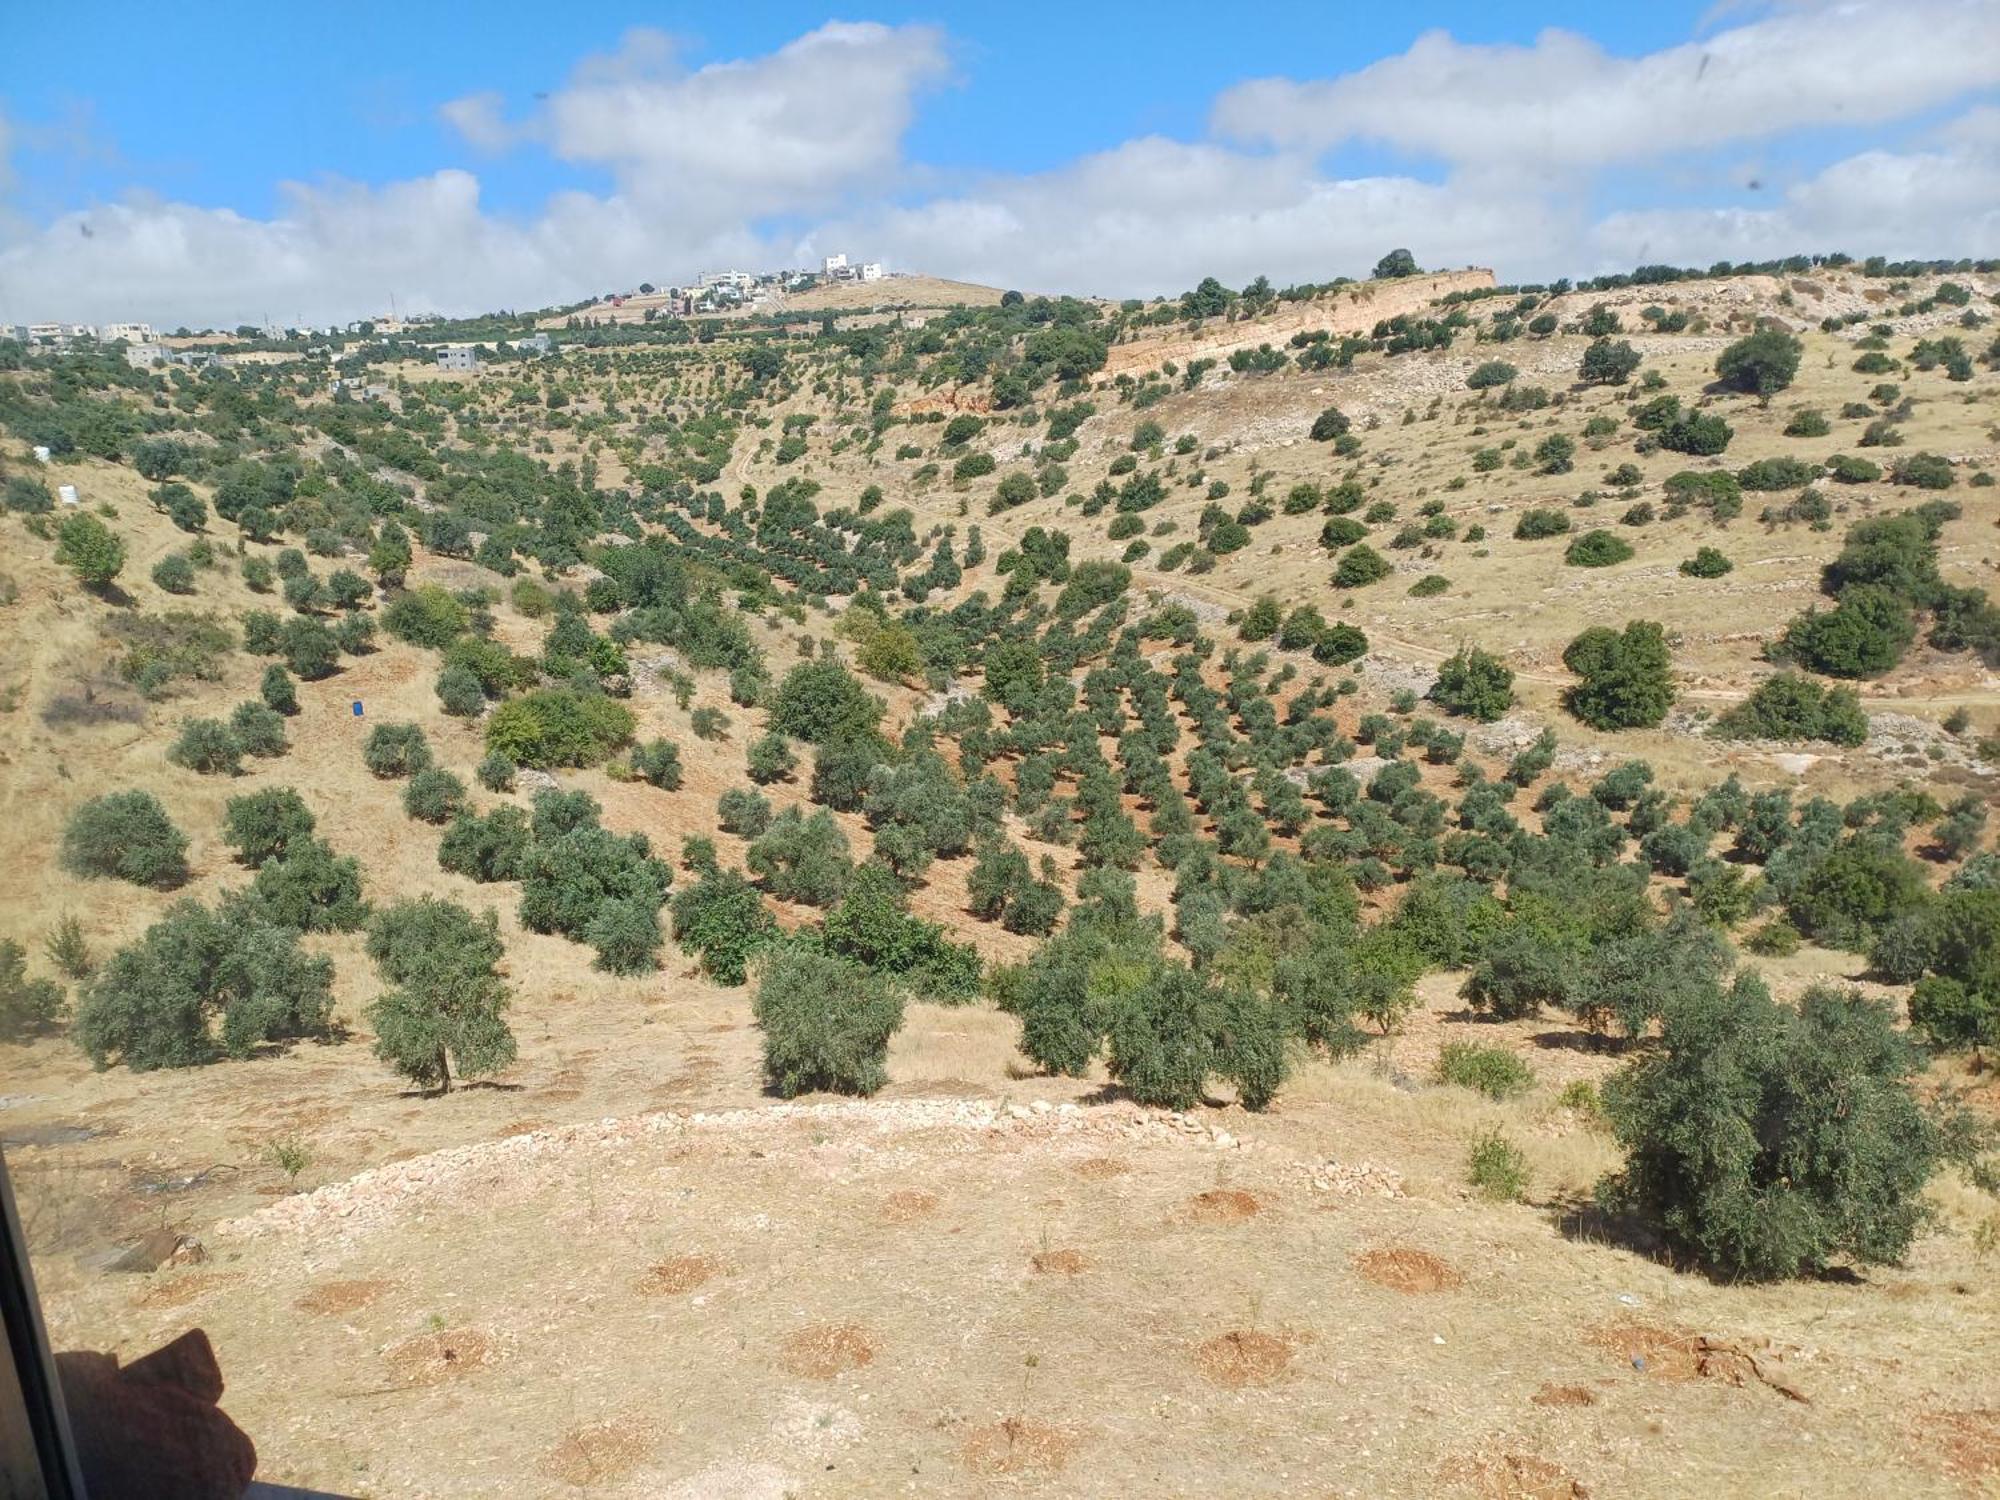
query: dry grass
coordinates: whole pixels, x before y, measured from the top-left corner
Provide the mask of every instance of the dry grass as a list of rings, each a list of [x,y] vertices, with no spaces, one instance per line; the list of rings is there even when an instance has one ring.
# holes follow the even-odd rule
[[[244,882],[218,838],[225,799],[266,786],[296,785],[337,849],[362,856],[371,899],[427,890],[499,912],[521,1059],[493,1086],[415,1099],[369,1053],[373,973],[355,936],[308,940],[334,959],[343,1044],[177,1073],[97,1072],[61,1037],[7,1050],[6,1125],[54,1132],[8,1152],[58,1346],[143,1350],[199,1321],[217,1342],[235,1415],[258,1440],[270,1477],[344,1493],[871,1494],[906,1473],[929,1494],[986,1494],[1007,1475],[1077,1494],[1292,1492],[1310,1474],[1363,1494],[1963,1496],[2000,1473],[2000,1382],[1990,1358],[2000,1293],[1974,1239],[1993,1202],[1956,1174],[1930,1188],[1940,1227],[1901,1268],[1845,1284],[1721,1287],[1561,1230],[1561,1206],[1617,1163],[1609,1138],[1554,1097],[1621,1065],[1553,1020],[1479,1024],[1463,1014],[1455,976],[1431,975],[1406,1026],[1345,1062],[1306,1061],[1268,1115],[1208,1111],[1245,1145],[1227,1152],[1122,1129],[1131,1112],[1091,1102],[1105,1078],[1044,1079],[1020,1065],[1014,1021],[987,1008],[914,1005],[891,1048],[887,1097],[1081,1104],[1089,1132],[1041,1137],[810,1121],[727,1139],[677,1135],[602,1146],[553,1144],[535,1171],[412,1199],[380,1229],[218,1244],[210,1226],[288,1199],[263,1147],[287,1135],[311,1148],[311,1186],[467,1143],[538,1137],[645,1110],[765,1110],[747,994],[706,984],[682,959],[634,980],[594,974],[576,945],[521,930],[512,893],[439,873],[435,830],[409,822],[359,760],[369,724],[422,722],[444,764],[470,779],[478,732],[438,715],[430,655],[392,644],[301,690],[291,753],[224,783],[166,763],[173,724],[253,697],[262,664],[243,656],[167,705],[46,718],[52,704],[114,674],[105,610],[22,538],[0,624],[17,647],[0,673],[21,706],[0,716],[0,930],[30,950],[70,911],[101,955],[138,936],[166,900],[65,875],[50,857],[70,809],[109,786],[154,789],[193,840],[191,895],[207,901]],[[1452,541],[1370,590],[1333,596],[1315,514],[1276,518],[1206,579],[1138,570],[1138,585],[1228,610],[1269,589],[1365,627],[1376,648],[1339,717],[1351,723],[1466,636],[1504,652],[1520,674],[1522,729],[1556,718],[1560,647],[1585,624],[1640,613],[1667,623],[1691,703],[1720,707],[1761,675],[1760,646],[1804,602],[1848,523],[1925,497],[1883,485],[1838,488],[1831,532],[1683,520],[1627,529],[1639,556],[1601,573],[1563,567],[1560,543],[1510,539],[1520,509],[1569,502],[1628,456],[1656,489],[1688,460],[1613,443],[1558,478],[1502,469],[1449,490],[1476,448],[1624,413],[1617,392],[1577,392],[1563,411],[1512,419],[1463,403],[1472,349],[1325,374],[1230,380],[1151,408],[1170,433],[1193,432],[1234,495],[1339,477],[1324,450],[1298,438],[1319,408],[1338,403],[1364,427],[1362,481],[1409,519],[1428,498],[1489,542]],[[1675,791],[1739,770],[1747,783],[1844,797],[1904,777],[1955,795],[1959,773],[1844,751],[1793,770],[1764,747],[1719,747],[1675,727],[1609,738],[1559,721],[1578,776],[1611,757],[1646,756]],[[681,745],[688,781],[675,796],[590,771],[561,775],[670,856],[737,781],[754,721],[705,673],[691,707],[723,707],[735,724],[726,741],[700,741],[669,694],[643,683],[631,701],[641,730]],[[1854,450],[1857,421],[1811,443],[1781,436],[1790,408],[1863,399],[1843,343],[1811,333],[1798,387],[1768,408],[1724,398],[1737,437],[1723,462]],[[65,470],[129,541],[128,589],[142,610],[176,607],[145,575],[186,540],[152,512],[131,470],[88,460]],[[2000,726],[2000,684],[1967,661],[1918,650],[1868,696],[1927,720],[1965,702],[1984,731]],[[1995,462],[1991,371],[1970,392],[1919,375],[1908,446]],[[909,497],[920,525],[980,519],[993,555],[1034,524],[1070,529],[1079,560],[1123,550],[1053,497],[982,519],[983,490]],[[1526,1059],[1537,1085],[1505,1103],[1427,1085],[1443,1044],[1474,1037]],[[1460,1186],[1466,1144],[1496,1128],[1523,1148],[1546,1203],[1475,1205]],[[1996,492],[1958,486],[1942,553],[1948,580],[1994,587]],[[84,1257],[160,1226],[208,1237],[215,1268],[105,1278]],[[940,862],[914,904],[1003,960],[1032,945],[965,916],[964,860]],[[897,495],[913,462],[826,457],[823,422],[809,458],[829,509],[876,481]],[[1704,380],[1720,336],[1635,340],[1680,390]],[[1096,474],[1140,418],[1104,394],[1070,471]],[[1401,1195],[1315,1193],[1310,1172],[1334,1160],[1393,1172]],[[1507,350],[1534,383],[1565,387],[1583,341],[1564,338]],[[1764,967],[1781,997],[1853,961],[1809,948]],[[227,569],[202,576],[195,608],[269,607]],[[745,435],[721,487],[787,478]],[[1704,540],[1724,547],[1737,572],[1702,584],[1674,570]],[[1192,534],[1203,491],[1178,486],[1153,514]],[[796,625],[756,627],[778,673],[797,660]],[[423,559],[418,580],[499,584],[470,564]],[[542,627],[500,608],[498,637],[533,651]],[[1451,577],[1447,595],[1418,602],[1403,591],[1423,571]],[[1160,911],[1172,877],[1146,869],[1140,899]],[[426,1435],[422,1444],[381,1444],[384,1415]],[[862,819],[840,817],[857,858],[873,846]],[[2000,1096],[2000,1085],[1939,1070],[1936,1081]],[[899,723],[923,695],[881,685]],[[605,484],[624,482],[617,454],[597,451]],[[572,434],[557,434],[554,459],[587,456]],[[779,807],[805,799],[803,780],[772,789]],[[1612,499],[1576,520],[1615,525]]]

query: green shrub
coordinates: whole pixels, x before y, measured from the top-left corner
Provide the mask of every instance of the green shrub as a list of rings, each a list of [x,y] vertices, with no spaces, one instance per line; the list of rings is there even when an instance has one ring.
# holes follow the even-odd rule
[[[462,781],[450,771],[435,767],[428,767],[413,774],[405,787],[402,797],[403,810],[409,817],[440,826],[449,822],[465,809],[466,789]]]
[[[1329,406],[1316,417],[1309,430],[1309,435],[1312,441],[1333,441],[1348,436],[1351,431],[1351,422],[1338,408]]]
[[[1449,591],[1451,581],[1442,574],[1427,574],[1415,582],[1407,592],[1411,597],[1420,598],[1436,597]]]
[[[760,785],[767,785],[790,778],[797,767],[797,758],[788,740],[781,734],[772,731],[750,743],[746,753],[747,770],[752,781]]]
[[[470,627],[468,610],[450,591],[436,585],[424,585],[396,596],[382,612],[383,627],[393,636],[414,645],[442,649]]]
[[[1756,460],[1736,473],[1738,485],[1745,491],[1768,492],[1800,488],[1811,483],[1819,474],[1818,467],[1793,458],[1781,456]]]
[[[1286,1014],[1279,1005],[1243,989],[1216,986],[1179,964],[1163,963],[1108,1010],[1109,1072],[1139,1104],[1170,1109],[1190,1109],[1204,1097],[1211,1074],[1232,1084],[1243,1107],[1259,1111],[1269,1104],[1289,1073]]]
[[[1542,439],[1534,450],[1533,457],[1537,472],[1546,475],[1556,475],[1569,472],[1574,468],[1575,441],[1563,434],[1550,434]]]
[[[631,755],[631,764],[634,772],[650,784],[662,790],[673,791],[679,790],[683,782],[683,770],[677,746],[662,737],[635,748]]]
[[[151,577],[154,584],[166,592],[177,595],[188,595],[194,593],[196,580],[193,564],[185,555],[174,553],[160,560],[151,571]]]
[[[249,754],[267,758],[283,755],[289,747],[285,734],[283,715],[261,702],[247,701],[233,709],[228,725],[229,731],[242,751]]]
[[[1810,609],[1790,620],[1775,650],[1777,655],[1824,675],[1855,678],[1879,675],[1893,668],[1915,638],[1915,625],[1908,604],[1890,589],[1871,585],[1855,585],[1844,589],[1832,611]]]
[[[482,786],[493,792],[507,792],[513,789],[518,768],[513,760],[503,753],[495,750],[483,757],[476,769],[476,776]]]
[[[1778,329],[1764,329],[1740,339],[1722,351],[1715,366],[1720,382],[1729,389],[1766,398],[1789,386],[1795,378],[1803,349],[1800,340]]]
[[[479,678],[464,666],[447,666],[438,676],[435,683],[435,691],[441,707],[447,715],[464,718],[476,717],[485,707],[486,695]]]
[[[0,1043],[17,1043],[29,1040],[51,1029],[61,1017],[66,998],[63,988],[52,980],[27,978],[25,949],[14,939],[0,939]]]
[[[386,909],[369,924],[367,950],[383,980],[391,986],[370,1005],[367,1015],[377,1034],[376,1055],[421,1088],[449,1092],[454,1068],[460,1078],[482,1077],[503,1069],[516,1057],[516,1042],[504,1018],[510,995],[495,966],[505,954],[491,910],[479,917],[455,903],[425,896]]]
[[[240,773],[243,749],[227,725],[218,720],[199,718],[184,720],[174,744],[168,749],[167,758],[173,763],[202,774],[236,775]]]
[[[515,806],[500,806],[483,817],[463,810],[454,818],[440,843],[438,857],[440,868],[483,883],[521,879],[526,870],[532,839],[528,815]]]
[[[626,976],[650,971],[657,967],[659,950],[664,944],[659,924],[657,903],[641,899],[609,900],[600,906],[582,932],[582,940],[597,951],[592,966],[604,972]]]
[[[784,808],[746,851],[746,865],[776,900],[825,907],[838,903],[854,873],[847,840],[827,809],[816,809],[809,817],[796,806]]]
[[[232,900],[216,913],[185,899],[177,903],[134,944],[116,953],[84,988],[72,1034],[97,1068],[117,1060],[134,1071],[205,1064],[222,1055],[246,1058],[267,1042],[330,1035],[332,960],[302,951],[297,930],[270,922],[251,904]]]
[[[73,570],[82,584],[95,591],[107,591],[122,569],[126,556],[124,543],[95,516],[84,511],[67,517],[60,525],[55,560]]]
[[[373,727],[364,745],[364,763],[371,773],[384,779],[405,777],[428,768],[433,762],[432,754],[421,729],[417,725],[384,723]]]
[[[1367,585],[1389,575],[1392,566],[1378,553],[1364,543],[1355,545],[1341,556],[1332,576],[1334,586],[1340,588],[1355,588]]]
[[[1580,721],[1602,730],[1656,726],[1663,721],[1674,697],[1670,658],[1662,626],[1652,621],[1629,621],[1622,633],[1603,626],[1592,627],[1576,637],[1564,651],[1563,662],[1583,680],[1565,692],[1565,705]]]
[[[1477,1137],[1468,1155],[1467,1183],[1485,1199],[1497,1202],[1511,1202],[1519,1200],[1525,1190],[1528,1179],[1528,1165],[1524,1153],[1497,1131],[1488,1131]]]
[[[1474,1090],[1494,1099],[1503,1099],[1523,1093],[1533,1086],[1534,1077],[1528,1066],[1512,1053],[1501,1048],[1465,1042],[1448,1042],[1441,1050],[1437,1067],[1438,1082]]]
[[[1449,712],[1466,716],[1481,722],[1495,722],[1512,706],[1514,674],[1499,658],[1479,648],[1462,644],[1455,653],[1441,664],[1438,677],[1427,696]]]
[[[1545,1005],[1565,1005],[1573,982],[1572,956],[1547,933],[1512,927],[1489,942],[1478,963],[1459,991],[1473,1009],[1505,1021],[1537,1016]]]
[[[769,800],[753,788],[731,787],[720,795],[717,805],[718,824],[723,830],[745,838],[757,838],[770,826],[772,810]]]
[[[1829,458],[1826,466],[1829,477],[1838,482],[1852,484],[1875,482],[1881,478],[1882,469],[1868,460],[1837,454]]]
[[[881,975],[903,981],[923,997],[946,1003],[962,1002],[978,993],[982,966],[976,948],[949,941],[942,926],[913,916],[906,909],[907,896],[895,875],[876,862],[858,867],[838,905],[828,913],[816,937],[822,950],[860,963]]]
[[[1570,532],[1570,519],[1563,511],[1546,508],[1530,508],[1522,513],[1515,525],[1513,535],[1516,539],[1527,540],[1539,539]]]
[[[1656,437],[1661,447],[1692,456],[1714,456],[1725,451],[1733,435],[1733,430],[1721,417],[1693,410],[1679,412],[1657,430]]]
[[[518,765],[540,768],[586,766],[601,763],[630,740],[636,720],[622,704],[602,695],[561,687],[535,691],[498,706],[487,720],[486,743],[489,750],[503,754]]]
[[[1660,1048],[1612,1079],[1604,1091],[1616,1138],[1628,1153],[1624,1172],[1602,1186],[1606,1200],[1645,1217],[1675,1246],[1725,1277],[1769,1281],[1824,1269],[1837,1255],[1877,1264],[1899,1260],[1925,1221],[1921,1190],[1944,1154],[1944,1135],[1912,1091],[1921,1061],[1884,1004],[1823,985],[1807,991],[1796,1009],[1774,1003],[1760,984],[1740,980],[1733,990],[1712,989],[1667,1013]]]
[[[1707,579],[1721,577],[1733,570],[1734,563],[1724,554],[1716,548],[1704,545],[1698,548],[1694,556],[1679,564],[1679,571],[1686,576]]]
[[[1868,736],[1868,720],[1853,689],[1836,687],[1826,688],[1795,673],[1779,673],[1760,684],[1746,700],[1718,715],[1710,732],[1721,738],[1822,741],[1850,747],[1862,744]]]
[[[337,670],[341,646],[338,637],[322,621],[304,616],[296,616],[284,623],[279,634],[278,649],[290,671],[300,678],[310,681],[322,680]]]
[[[290,840],[283,857],[268,860],[259,868],[247,894],[258,913],[275,925],[306,932],[354,931],[367,919],[368,909],[361,895],[359,865],[353,858],[339,856],[323,841],[310,835]]]
[[[1585,383],[1623,385],[1639,367],[1643,357],[1626,341],[1599,337],[1587,347],[1580,363],[1579,376]]]
[[[1917,452],[1899,458],[1892,467],[1890,477],[1895,484],[1935,490],[1950,489],[1955,482],[1955,476],[1949,459],[1926,452]]]
[[[820,745],[872,736],[884,710],[881,702],[868,693],[862,683],[837,662],[823,659],[794,666],[781,683],[771,706],[771,728],[793,738]]]
[[[66,824],[61,847],[61,863],[79,876],[122,879],[135,884],[169,889],[185,881],[189,873],[186,857],[188,840],[173,824],[155,797],[141,790],[102,795],[78,807]]]
[[[1873,840],[1856,838],[1840,844],[1805,872],[1789,895],[1786,914],[1799,929],[1827,946],[1863,950],[1878,930],[1919,907],[1928,889],[1921,868],[1898,850]]]
[[[282,858],[301,841],[311,838],[316,821],[298,793],[290,787],[273,787],[230,799],[225,807],[223,838],[241,863],[255,870],[274,858]]]
[[[719,983],[734,986],[746,982],[748,962],[778,937],[778,926],[758,892],[738,872],[716,868],[712,855],[703,868],[702,879],[674,896],[671,911],[674,939],[682,948],[699,956],[703,970]]]
[[[265,705],[279,714],[288,715],[297,713],[299,708],[295,683],[283,666],[274,662],[267,666],[260,681],[260,696]]]
[[[759,976],[752,1010],[764,1036],[763,1054],[765,1079],[773,1091],[786,1098],[818,1090],[865,1095],[878,1091],[887,1080],[886,1061],[889,1040],[903,1023],[903,999],[893,988],[860,965],[797,945],[783,945],[767,960]]]
[[[1515,366],[1501,360],[1488,360],[1479,364],[1468,374],[1466,383],[1469,389],[1480,390],[1506,385],[1516,378],[1518,371]]]
[[[1568,565],[1592,568],[1610,566],[1630,560],[1634,555],[1634,548],[1610,531],[1595,529],[1577,536],[1565,550],[1565,561]]]
[[[87,977],[96,968],[96,962],[80,921],[74,914],[66,913],[45,941],[45,949],[51,962],[67,977],[80,980]]]

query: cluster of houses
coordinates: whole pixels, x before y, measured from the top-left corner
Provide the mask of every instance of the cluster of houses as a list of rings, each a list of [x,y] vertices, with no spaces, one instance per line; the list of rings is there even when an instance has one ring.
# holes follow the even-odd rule
[[[691,286],[670,286],[661,291],[644,284],[637,293],[613,295],[607,300],[612,308],[623,308],[629,303],[644,307],[648,316],[690,317],[699,314],[765,308],[789,291],[798,291],[816,281],[872,283],[882,280],[886,274],[882,262],[850,262],[845,253],[823,256],[818,270],[792,269],[756,273],[739,270],[721,270],[700,274]]]

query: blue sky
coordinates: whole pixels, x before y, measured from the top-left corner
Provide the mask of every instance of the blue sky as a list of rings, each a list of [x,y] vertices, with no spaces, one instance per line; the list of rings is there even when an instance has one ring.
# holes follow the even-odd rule
[[[1884,186],[1991,161],[2000,89],[2000,5],[1993,0],[1835,0],[1782,6],[1576,3],[1193,7],[1028,3],[939,9],[885,4],[840,19],[812,5],[490,4],[478,9],[364,3],[16,6],[0,24],[7,55],[88,59],[80,68],[13,67],[0,89],[0,316],[25,297],[75,306],[105,296],[218,315],[228,281],[192,253],[253,257],[257,300],[325,307],[382,290],[439,301],[547,302],[622,276],[667,280],[718,257],[785,256],[841,242],[912,268],[1104,292],[1165,291],[1206,263],[1228,277],[1335,275],[1379,241],[1436,239],[1420,260],[1497,262],[1504,275],[1559,274],[1644,248],[1708,261],[1797,234],[1874,230],[1882,216],[1828,202],[1840,182]],[[1894,231],[1964,235],[1927,253],[1996,254],[1991,210]],[[783,122],[702,154],[709,123],[766,109]],[[440,221],[476,240],[457,283],[436,260]],[[72,234],[108,261],[95,289],[82,283]],[[369,227],[341,270],[343,222]],[[1790,248],[1905,251],[1905,246],[1811,243]],[[472,126],[443,109],[482,99]],[[1712,108],[1686,84],[1723,87]]]
[[[633,26],[654,26],[685,40],[693,63],[762,55],[840,13],[810,4],[632,6],[583,0],[557,8],[508,0],[481,7],[481,24],[465,28],[461,9],[368,1],[328,7],[235,3],[172,7],[123,2],[89,7],[44,7],[0,25],[0,37],[15,56],[90,56],[89,70],[20,69],[0,89],[0,107],[18,123],[54,126],[44,150],[21,152],[21,204],[47,214],[138,188],[261,216],[275,209],[277,182],[330,175],[383,182],[453,165],[480,170],[489,208],[522,214],[562,186],[607,187],[607,176],[528,152],[496,164],[465,145],[436,114],[446,100],[489,89],[522,103],[560,86],[578,55],[612,49]],[[1441,27],[1463,42],[1530,42],[1548,26],[1581,30],[1618,55],[1635,56],[1699,36],[1711,4],[1436,4],[1418,7],[1282,3],[1257,5],[1242,25],[1218,24],[1215,7],[1186,7],[1182,24],[1154,5],[1027,2],[1002,6],[869,6],[868,20],[942,25],[951,36],[956,78],[930,96],[905,142],[911,158],[940,168],[1035,172],[1144,133],[1198,138],[1214,95],[1242,79],[1273,74],[1335,76],[1406,48],[1421,32]],[[1397,162],[1396,154],[1357,148],[1333,159],[1336,170],[1367,171]],[[1827,160],[1809,137],[1790,147],[1806,165]],[[122,79],[152,80],[158,87],[113,87]],[[1436,162],[1399,163],[1436,175]]]

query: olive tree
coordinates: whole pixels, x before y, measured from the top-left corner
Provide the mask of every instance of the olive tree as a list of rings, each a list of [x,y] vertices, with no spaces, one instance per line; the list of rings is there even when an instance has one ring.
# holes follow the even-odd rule
[[[452,902],[424,896],[383,910],[369,925],[366,949],[389,988],[370,1005],[367,1015],[377,1034],[376,1055],[423,1089],[449,1092],[454,1067],[461,1079],[499,1072],[515,1058],[517,1044],[504,1018],[510,994],[495,968],[504,951],[492,911],[479,916]]]

